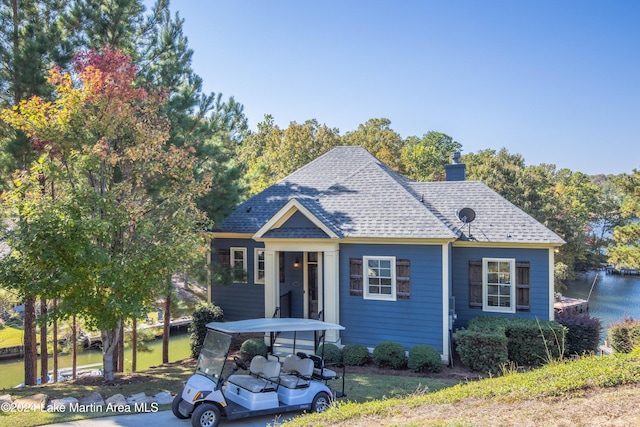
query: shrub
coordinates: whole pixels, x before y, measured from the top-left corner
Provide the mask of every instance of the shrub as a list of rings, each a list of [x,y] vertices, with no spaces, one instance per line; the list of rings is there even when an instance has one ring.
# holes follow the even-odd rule
[[[597,353],[602,327],[600,320],[596,318],[591,317],[589,312],[581,313],[571,310],[566,310],[556,314],[556,321],[566,328],[565,341],[565,355],[574,355],[593,354]]]
[[[467,330],[463,330],[456,331],[456,349],[461,359],[463,365],[472,370],[482,372],[497,373],[509,361],[508,357],[507,338],[502,331],[490,332]]]
[[[334,344],[329,343],[319,346],[316,352],[316,355],[323,357],[325,361],[325,363],[330,364],[336,364],[341,362],[342,354],[341,349]]]
[[[254,356],[260,355],[266,357],[268,350],[267,346],[264,342],[264,339],[256,338],[250,338],[243,342],[240,348],[240,353],[241,357],[245,360],[251,360]]]
[[[195,358],[199,356],[207,331],[206,324],[215,321],[221,321],[223,318],[223,312],[221,308],[209,303],[201,303],[197,305],[192,317],[192,322],[189,328],[191,344],[191,356]]]
[[[624,353],[629,353],[636,347],[640,346],[640,321],[635,321],[629,318],[625,318],[624,320],[612,325],[608,330],[608,335],[611,346],[615,352]]]
[[[370,358],[369,352],[366,346],[358,344],[348,344],[343,347],[342,352],[342,358],[345,365],[354,366],[361,366],[366,364],[369,362]]]
[[[560,357],[564,346],[564,327],[557,322],[541,321],[536,319],[518,318],[513,318],[501,316],[479,316],[469,321],[469,330],[488,334],[501,333],[507,337],[508,360],[522,366],[540,365]]]
[[[405,352],[403,347],[400,343],[392,341],[383,341],[376,345],[373,352],[373,360],[375,365],[382,368],[387,367],[394,369],[402,369],[405,365]]]
[[[440,354],[432,347],[428,345],[416,345],[409,350],[408,361],[407,365],[409,369],[415,372],[441,372],[443,368],[442,360]]]

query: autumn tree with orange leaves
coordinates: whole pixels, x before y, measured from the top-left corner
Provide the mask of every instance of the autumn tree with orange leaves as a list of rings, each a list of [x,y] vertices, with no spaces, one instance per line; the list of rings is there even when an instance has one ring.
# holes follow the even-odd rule
[[[4,283],[12,283],[18,292],[61,298],[61,303],[51,315],[59,318],[78,314],[102,334],[104,371],[107,382],[114,380],[114,350],[118,340],[123,319],[143,316],[145,307],[163,290],[165,280],[183,264],[189,255],[203,247],[206,216],[197,208],[196,199],[208,191],[207,184],[216,178],[195,179],[196,156],[191,148],[167,144],[170,134],[169,124],[160,111],[166,100],[164,93],[147,91],[135,84],[137,69],[122,51],[107,49],[76,55],[71,73],[54,67],[49,74],[49,82],[56,90],[51,102],[35,96],[1,113],[4,122],[27,134],[42,156],[33,168],[15,175],[13,190],[3,194],[2,207],[12,212],[15,224],[9,239],[11,254],[0,261]]]

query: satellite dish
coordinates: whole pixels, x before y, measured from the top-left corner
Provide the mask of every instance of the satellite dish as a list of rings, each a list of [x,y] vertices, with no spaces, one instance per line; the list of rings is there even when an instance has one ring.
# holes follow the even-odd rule
[[[463,208],[457,212],[457,216],[460,221],[465,224],[471,223],[475,218],[476,214],[474,210],[470,208]]]

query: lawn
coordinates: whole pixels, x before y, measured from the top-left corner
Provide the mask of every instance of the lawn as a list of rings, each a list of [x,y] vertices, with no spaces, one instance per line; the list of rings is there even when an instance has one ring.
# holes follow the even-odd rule
[[[0,348],[14,347],[23,345],[23,330],[10,326],[6,326],[0,330]]]
[[[183,361],[148,369],[147,371],[119,376],[115,385],[103,385],[101,378],[96,378],[30,387],[18,390],[13,389],[0,391],[0,395],[7,393],[14,399],[40,393],[46,394],[52,399],[69,396],[80,397],[97,390],[105,399],[118,393],[128,396],[142,392],[150,396],[166,390],[174,394],[180,392],[185,382],[193,372],[195,361],[188,359]],[[434,379],[416,375],[405,375],[393,376],[358,372],[346,375],[345,388],[349,402],[365,402],[375,399],[406,396],[416,392],[433,391],[455,385],[459,381],[444,378]],[[52,413],[37,411],[32,413],[0,412],[0,425],[10,425],[14,427],[32,426],[45,424],[66,422],[78,419],[114,415],[107,412],[74,414],[66,413]],[[330,384],[334,388],[341,389],[341,381]],[[169,404],[159,408],[169,410]]]

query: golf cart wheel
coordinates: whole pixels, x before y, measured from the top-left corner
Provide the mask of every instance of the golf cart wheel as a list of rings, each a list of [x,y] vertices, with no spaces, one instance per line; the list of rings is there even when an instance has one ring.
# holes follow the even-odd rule
[[[328,394],[325,392],[319,392],[314,398],[312,402],[311,408],[311,412],[322,412],[327,409],[328,409],[331,404],[331,401]]]
[[[217,427],[220,421],[220,416],[221,416],[219,408],[215,405],[211,403],[203,403],[193,411],[192,418],[192,427]]]
[[[182,396],[181,398],[182,392],[178,393],[173,400],[172,405],[172,411],[175,416],[179,419],[184,419],[188,418],[180,413],[179,408],[180,403],[183,401]]]

